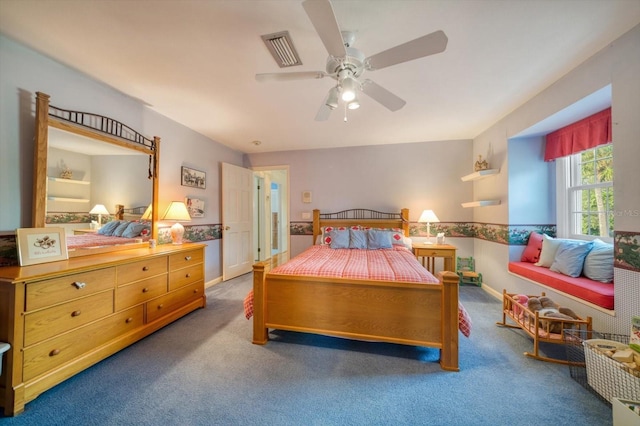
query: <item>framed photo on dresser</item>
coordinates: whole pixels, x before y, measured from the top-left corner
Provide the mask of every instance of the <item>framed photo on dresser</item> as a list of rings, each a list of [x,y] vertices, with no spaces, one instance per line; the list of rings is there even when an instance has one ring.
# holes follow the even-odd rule
[[[44,228],[20,228],[16,230],[16,237],[19,261],[21,266],[25,266],[68,259],[68,254],[65,233],[65,229],[61,227],[48,227]]]

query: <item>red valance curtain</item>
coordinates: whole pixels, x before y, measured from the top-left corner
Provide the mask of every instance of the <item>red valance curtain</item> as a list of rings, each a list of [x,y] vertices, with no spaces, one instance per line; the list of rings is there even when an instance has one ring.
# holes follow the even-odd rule
[[[611,116],[611,107],[586,118],[546,135],[545,161],[551,161],[561,157],[567,156],[608,143],[612,141]]]

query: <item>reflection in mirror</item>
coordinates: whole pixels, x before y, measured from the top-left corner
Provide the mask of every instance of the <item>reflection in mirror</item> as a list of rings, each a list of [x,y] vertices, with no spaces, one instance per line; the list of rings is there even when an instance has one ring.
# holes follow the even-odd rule
[[[123,205],[131,220],[135,215],[132,209],[142,208],[143,212],[152,202],[152,181],[148,179],[148,156],[142,153],[91,139],[62,130],[49,128],[47,175],[48,179],[46,209],[46,223],[64,227],[68,234],[73,234],[75,230],[84,230],[93,228],[84,219],[93,207],[100,204],[106,206],[109,216],[101,219],[103,224],[115,218],[117,205]]]
[[[49,96],[38,92],[36,107],[36,150],[35,157],[33,227],[62,226],[66,231],[70,257],[119,250],[139,245],[150,238],[158,238],[155,224],[157,213],[143,220],[142,215],[149,206],[157,206],[159,146],[159,138],[148,139],[119,122],[98,115],[64,110],[48,105]],[[109,214],[100,218],[104,228],[98,232],[98,216],[88,213],[97,205],[105,205]],[[112,233],[105,226],[111,222],[109,228],[114,228]]]

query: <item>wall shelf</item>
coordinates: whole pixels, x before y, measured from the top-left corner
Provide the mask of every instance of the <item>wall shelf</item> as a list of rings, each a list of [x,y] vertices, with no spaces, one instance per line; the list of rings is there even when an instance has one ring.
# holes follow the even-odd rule
[[[50,196],[46,198],[51,201],[73,202],[83,203],[87,203],[91,200],[87,199],[75,198],[62,197]]]
[[[461,178],[462,181],[472,181],[481,179],[487,177],[491,175],[494,175],[499,173],[499,169],[488,169],[484,170],[481,170],[462,177]]]
[[[53,177],[48,177],[49,181],[56,182],[70,183],[71,184],[89,185],[91,183],[88,181],[82,181],[78,180],[68,179]]]
[[[460,204],[465,208],[480,207],[492,206],[495,205],[499,205],[501,201],[499,200],[480,200],[478,201],[468,202]]]

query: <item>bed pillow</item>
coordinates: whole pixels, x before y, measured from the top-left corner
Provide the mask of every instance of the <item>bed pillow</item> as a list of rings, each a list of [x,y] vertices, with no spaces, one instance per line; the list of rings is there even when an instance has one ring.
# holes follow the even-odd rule
[[[558,248],[556,254],[554,261],[550,268],[551,271],[558,272],[571,277],[577,277],[581,275],[583,269],[585,258],[593,246],[592,242],[582,244],[574,242],[563,241]]]
[[[121,237],[129,225],[131,223],[128,221],[121,221],[119,225],[114,229],[112,235],[114,236]]]
[[[341,228],[339,229],[335,229],[329,232],[330,248],[335,249],[344,249],[349,248],[350,236],[349,229]]]
[[[347,227],[342,226],[340,227],[329,226],[325,227],[321,227],[321,235],[322,236],[320,244],[325,245],[330,245],[331,241],[330,231],[336,230],[360,229],[360,227],[358,226],[353,226],[349,228]]]
[[[97,234],[108,236],[112,236],[113,232],[118,226],[121,222],[117,220],[114,220],[103,225],[97,232]]]
[[[349,241],[349,248],[356,249],[367,249],[367,231],[363,230],[349,229],[350,240]]]
[[[600,282],[609,283],[613,281],[614,275],[614,256],[613,245],[606,243],[599,239],[595,239],[591,250],[587,255],[584,262],[583,273],[587,278]]]
[[[533,265],[540,266],[549,268],[553,264],[555,257],[556,253],[562,241],[561,239],[556,239],[544,234],[542,236],[543,238],[541,251],[539,260]]]
[[[131,238],[133,238],[139,236],[144,229],[149,228],[149,225],[145,223],[137,222],[130,222],[126,229],[125,230],[122,234],[122,237]]]
[[[391,232],[372,229],[367,232],[367,245],[368,249],[389,249],[393,248],[391,236]]]
[[[543,238],[542,234],[535,232],[531,232],[529,236],[527,245],[521,257],[521,261],[524,262],[535,263],[539,261],[542,248]]]

